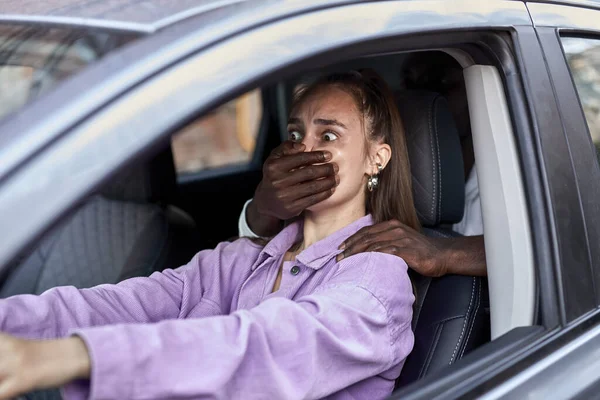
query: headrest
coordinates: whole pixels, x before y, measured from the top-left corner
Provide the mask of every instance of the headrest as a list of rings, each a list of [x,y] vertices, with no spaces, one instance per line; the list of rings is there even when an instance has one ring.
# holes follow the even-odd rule
[[[403,91],[396,96],[399,110],[404,125],[413,180],[414,201],[421,224],[430,227],[442,224],[453,224],[462,220],[464,207],[465,181],[461,145],[457,129],[446,99],[437,93],[424,91]]]
[[[176,182],[176,174],[171,149],[169,148],[149,160],[136,164],[121,171],[104,185],[100,192],[104,196],[116,200],[144,203],[150,202],[157,203],[166,204],[170,203],[170,196],[174,193]]]

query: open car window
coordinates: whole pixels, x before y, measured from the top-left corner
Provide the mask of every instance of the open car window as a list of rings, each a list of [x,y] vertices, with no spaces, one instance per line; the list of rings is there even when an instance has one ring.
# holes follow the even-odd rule
[[[173,156],[178,176],[188,176],[205,170],[232,165],[244,164],[250,162],[253,156],[263,114],[261,89],[256,89],[240,96],[235,99],[220,106],[189,124],[173,135],[172,142]]]
[[[134,39],[136,36],[96,31],[87,31],[74,28],[49,28],[36,26],[12,25],[2,25],[0,29],[0,119],[17,111],[30,101],[43,94],[65,79],[79,72],[88,65],[98,60],[113,50]]]
[[[591,137],[597,152],[600,154],[600,44],[600,40],[597,38],[592,39],[588,38],[564,37],[562,41],[565,52],[575,85],[578,92]]]

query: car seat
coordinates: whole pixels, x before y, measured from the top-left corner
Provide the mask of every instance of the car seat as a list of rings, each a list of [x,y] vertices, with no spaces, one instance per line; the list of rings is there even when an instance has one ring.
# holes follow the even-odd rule
[[[176,182],[172,156],[170,148],[150,160],[127,169],[112,179],[97,193],[91,196],[74,212],[37,242],[35,247],[26,252],[14,266],[10,275],[0,290],[0,298],[18,294],[39,294],[52,287],[67,285],[83,288],[105,283],[115,283],[134,276],[146,276],[155,271],[178,266],[188,261],[194,255],[194,221],[184,213],[169,204],[170,196],[174,193]]]
[[[461,236],[451,230],[451,225],[460,221],[463,215],[465,179],[460,141],[456,127],[446,99],[437,93],[422,91],[405,91],[396,96],[399,110],[404,124],[413,179],[413,189],[415,203],[424,234],[435,237],[448,237]],[[404,386],[446,366],[451,365],[470,351],[490,340],[489,299],[486,277],[449,275],[438,278],[428,278],[410,270],[410,275],[416,290],[416,299],[413,311],[413,329],[415,336],[414,349],[407,358],[396,387]]]

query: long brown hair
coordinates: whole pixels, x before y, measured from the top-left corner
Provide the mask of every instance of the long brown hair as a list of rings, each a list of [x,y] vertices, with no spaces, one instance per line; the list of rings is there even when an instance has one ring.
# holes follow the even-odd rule
[[[295,93],[291,109],[293,110],[312,93],[321,88],[331,86],[341,89],[351,95],[355,101],[357,108],[362,115],[367,144],[373,141],[386,143],[392,148],[391,157],[387,165],[379,175],[379,186],[372,192],[366,191],[366,211],[371,213],[376,223],[395,219],[419,231],[420,226],[413,200],[412,180],[405,135],[402,123],[392,92],[382,78],[372,70],[362,70],[327,75],[308,85],[301,88]]]

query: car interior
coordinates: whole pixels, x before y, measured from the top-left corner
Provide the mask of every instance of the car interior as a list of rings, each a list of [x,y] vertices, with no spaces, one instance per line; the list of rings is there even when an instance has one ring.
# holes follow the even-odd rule
[[[91,195],[11,263],[1,281],[0,298],[26,293],[39,294],[54,286],[71,285],[81,288],[107,283],[116,283],[133,276],[147,276],[154,272],[183,265],[198,251],[213,247],[219,242],[237,237],[239,213],[261,179],[261,166],[270,151],[286,137],[287,112],[294,87],[324,72],[372,67],[383,77],[394,91],[407,138],[416,206],[425,235],[447,237],[459,236],[451,227],[462,219],[465,202],[465,169],[462,155],[465,138],[459,132],[455,121],[470,118],[448,102],[442,89],[437,91],[432,83],[421,87],[407,85],[406,64],[412,53],[396,53],[360,58],[297,75],[233,100],[188,123],[172,134],[172,139],[151,156],[126,166]],[[449,275],[439,278],[428,278],[411,271],[416,294],[412,327],[415,333],[415,345],[397,382],[397,388],[403,387],[452,364],[491,339],[490,296],[487,277]],[[460,73],[458,78],[471,107],[472,97],[463,77]],[[460,70],[461,65],[448,54],[435,50],[436,56],[450,58]],[[225,160],[210,161],[222,153]],[[28,398],[44,398],[39,393]]]

